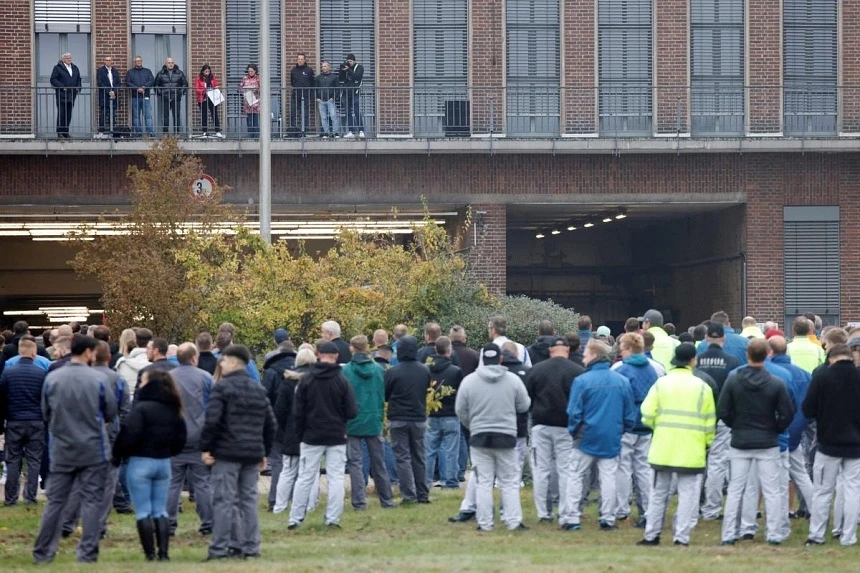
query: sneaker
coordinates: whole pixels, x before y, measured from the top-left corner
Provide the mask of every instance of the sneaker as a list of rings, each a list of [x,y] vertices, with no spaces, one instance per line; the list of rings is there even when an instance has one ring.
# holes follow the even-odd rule
[[[660,545],[660,535],[651,540],[646,539],[644,538],[636,543],[637,546],[656,546]]]
[[[299,526],[299,524],[297,523],[290,523],[287,529],[290,530],[296,530]]]
[[[435,488],[441,488],[442,486],[442,482],[440,481],[435,481],[432,483],[432,487]]]
[[[755,537],[755,535],[750,533],[746,533],[748,534],[744,534],[741,539],[745,541],[753,541]]]
[[[644,529],[646,528],[647,522],[646,518],[645,517],[641,517],[634,525],[635,528]]]
[[[493,530],[492,528],[488,529],[484,529],[480,526],[479,526],[475,529],[479,532],[490,532]]]
[[[219,131],[220,132],[216,132],[215,137],[223,139],[226,137]]]
[[[418,505],[419,504],[430,504],[432,503],[431,500],[427,499],[421,499],[417,500]]]
[[[518,525],[512,528],[509,528],[510,531],[522,531],[530,529],[521,522]]]
[[[701,517],[702,521],[720,521],[724,518],[722,514],[718,514],[714,516],[703,516]]]
[[[365,133],[363,131],[359,131],[358,137],[361,138],[365,138]]]
[[[619,528],[614,523],[612,524],[604,520],[599,520],[599,524],[601,531],[607,531],[616,530]]]
[[[330,523],[326,524],[326,527],[330,529],[342,529],[340,525],[340,524],[332,522],[333,523]]]
[[[577,531],[581,530],[581,524],[579,523],[568,523],[561,526],[561,530],[566,531]]]
[[[539,518],[539,523],[551,523],[555,520],[551,517],[541,517],[543,518]]]
[[[689,544],[687,543],[682,542],[678,540],[674,540],[673,544],[676,546],[679,546],[688,547]]]
[[[772,546],[780,546],[782,542],[781,541],[773,540],[768,540],[767,543]]]
[[[202,138],[208,138],[209,136],[210,135],[206,132],[204,132],[201,137]]]
[[[449,523],[454,523],[467,522],[475,518],[475,512],[465,512],[462,511],[456,516],[448,518]]]
[[[824,545],[826,543],[823,541],[816,541],[811,539],[807,539],[805,543],[806,548],[807,547],[818,546]]]
[[[727,540],[721,541],[719,545],[722,546],[733,546],[735,545],[737,540],[733,539],[731,540]]]
[[[355,138],[355,136],[352,132],[348,132],[347,134],[343,136],[345,139],[350,138]]]

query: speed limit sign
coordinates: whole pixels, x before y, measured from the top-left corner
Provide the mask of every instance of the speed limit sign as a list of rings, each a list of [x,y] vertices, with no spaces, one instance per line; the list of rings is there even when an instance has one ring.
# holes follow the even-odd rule
[[[214,179],[210,176],[202,173],[200,177],[192,182],[190,187],[190,191],[193,197],[199,200],[204,200],[211,196],[215,183]]]

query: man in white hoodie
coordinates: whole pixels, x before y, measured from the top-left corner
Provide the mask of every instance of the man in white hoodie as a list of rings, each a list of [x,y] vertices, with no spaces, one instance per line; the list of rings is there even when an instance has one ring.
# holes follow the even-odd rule
[[[457,393],[455,409],[460,421],[470,432],[470,449],[474,475],[477,482],[477,518],[479,531],[493,530],[493,482],[497,479],[501,490],[504,520],[509,530],[526,529],[522,522],[522,510],[519,491],[520,487],[516,448],[517,442],[517,415],[528,411],[531,401],[521,379],[501,365],[501,352],[499,346],[491,343],[482,348],[481,356],[483,364],[463,380]]]
[[[123,357],[118,360],[115,368],[117,373],[124,379],[132,397],[135,391],[140,371],[151,363],[147,357],[147,346],[153,338],[153,334],[150,329],[142,328],[137,330],[136,335],[136,347],[128,355]]]

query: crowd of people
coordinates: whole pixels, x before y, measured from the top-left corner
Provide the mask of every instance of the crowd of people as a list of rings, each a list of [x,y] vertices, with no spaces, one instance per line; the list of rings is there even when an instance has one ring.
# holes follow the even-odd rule
[[[154,137],[152,100],[157,99],[161,113],[160,127],[163,134],[182,134],[183,97],[192,97],[200,112],[202,137],[224,138],[219,113],[225,97],[210,65],[205,63],[191,82],[172,57],[167,57],[162,68],[155,73],[144,65],[143,58],[138,54],[123,78],[115,66],[111,56],[106,56],[96,73],[96,89],[98,105],[98,131],[94,137],[102,140],[118,134],[117,114],[121,93],[128,93],[132,124],[129,135]],[[290,110],[288,136],[303,137],[312,131],[311,104],[315,101],[320,120],[321,137],[364,138],[365,134],[361,111],[361,91],[364,69],[353,53],[347,54],[335,73],[328,61],[322,61],[320,74],[316,75],[308,64],[304,53],[298,53],[295,66],[290,70]],[[64,53],[52,71],[50,81],[55,93],[57,112],[57,134],[59,138],[70,138],[69,128],[76,100],[82,88],[82,78],[79,68],[72,62],[72,53]],[[259,138],[261,78],[256,64],[248,64],[245,75],[236,87],[242,98],[242,110],[245,117],[248,137]],[[344,120],[345,132],[341,131],[341,116]],[[276,93],[281,86],[272,86]]]
[[[323,524],[338,529],[345,504],[345,473],[349,473],[352,509],[365,510],[370,476],[382,508],[429,503],[432,487],[459,489],[466,480],[462,504],[452,523],[475,521],[482,532],[494,529],[493,487],[500,489],[500,518],[508,530],[525,530],[520,494],[526,470],[531,473],[537,519],[569,531],[581,530],[583,510],[592,491],[599,495],[597,528],[610,532],[627,519],[644,531],[640,546],[659,545],[671,496],[679,497],[671,533],[674,545],[687,546],[698,520],[722,520],[722,545],[755,538],[760,498],[764,500],[766,542],[778,546],[790,536],[792,518],[809,517],[808,545],[823,545],[834,499],[832,537],[845,546],[856,544],[860,498],[860,329],[823,328],[814,314],[795,318],[789,337],[772,322],[761,328],[748,316],[737,333],[723,311],[680,335],[657,309],[629,319],[616,340],[609,329],[581,315],[577,332],[557,333],[552,322],[543,319],[530,346],[508,339],[506,319],[492,316],[487,325],[488,344],[477,350],[468,347],[465,329],[454,324],[446,336],[438,323],[425,324],[422,347],[405,324],[372,333],[344,340],[338,322],[323,322],[319,341],[296,346],[285,328],[273,332],[276,348],[257,363],[230,323],[175,346],[144,327],[124,330],[115,343],[107,326],[64,325],[35,338],[24,321],[5,334],[0,372],[0,426],[5,430],[5,505],[36,504],[40,481],[48,496],[32,555],[37,563],[53,561],[61,538],[82,524],[77,561],[96,561],[111,509],[134,514],[145,559],[168,560],[170,539],[178,529],[181,493],[186,486],[197,513],[200,534],[210,536],[208,560],[259,556],[258,477],[271,472],[268,510],[286,516],[286,529],[299,529],[319,502],[322,458],[327,487]],[[20,489],[22,460],[27,462],[26,484]]]

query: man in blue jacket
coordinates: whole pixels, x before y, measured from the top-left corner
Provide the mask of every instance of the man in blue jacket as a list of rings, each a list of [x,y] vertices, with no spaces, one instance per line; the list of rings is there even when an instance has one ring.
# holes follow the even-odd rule
[[[747,358],[746,351],[749,343],[749,339],[736,333],[732,327],[727,313],[723,311],[717,311],[711,315],[710,322],[723,325],[725,334],[725,342],[723,346],[723,351],[735,357],[740,361],[741,365],[747,364]],[[700,355],[710,348],[707,340],[704,340],[697,345],[697,351]]]
[[[571,483],[568,488],[568,502],[574,509],[572,513],[573,522],[565,525],[566,530],[581,530],[581,503],[584,483],[593,466],[597,464],[600,486],[600,498],[599,523],[601,530],[615,530],[616,483],[622,435],[633,430],[637,421],[637,412],[630,383],[624,376],[610,370],[610,347],[601,341],[591,340],[585,348],[584,359],[587,370],[578,377],[572,388],[567,411],[569,418],[568,429],[574,439],[573,469]]]

